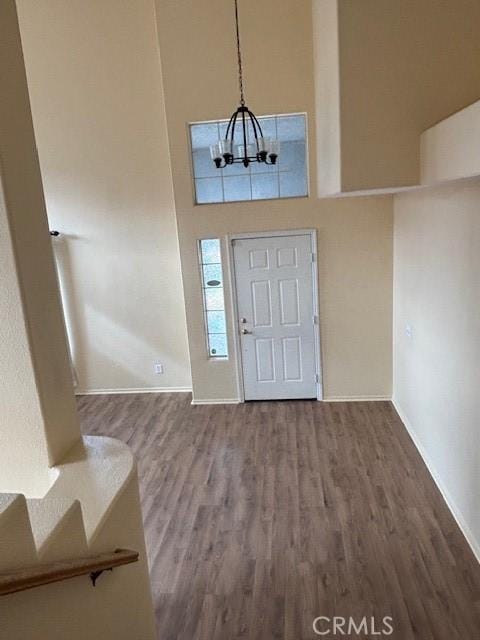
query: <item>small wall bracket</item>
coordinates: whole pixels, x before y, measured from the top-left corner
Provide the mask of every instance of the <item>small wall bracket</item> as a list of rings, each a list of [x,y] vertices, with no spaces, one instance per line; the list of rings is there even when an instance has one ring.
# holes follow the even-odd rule
[[[91,572],[90,574],[90,578],[92,582],[92,586],[94,587],[96,586],[96,582],[97,580],[104,571],[113,571],[113,567],[109,568]]]

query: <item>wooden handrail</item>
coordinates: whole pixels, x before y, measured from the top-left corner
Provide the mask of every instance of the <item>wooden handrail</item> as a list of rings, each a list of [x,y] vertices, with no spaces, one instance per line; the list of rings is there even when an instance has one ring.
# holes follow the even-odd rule
[[[14,570],[0,574],[0,596],[11,594],[44,585],[84,575],[90,575],[93,585],[98,577],[103,571],[112,569],[119,566],[137,562],[139,556],[138,552],[126,549],[119,549],[113,552],[100,554],[95,556],[78,558],[62,561],[58,561]]]

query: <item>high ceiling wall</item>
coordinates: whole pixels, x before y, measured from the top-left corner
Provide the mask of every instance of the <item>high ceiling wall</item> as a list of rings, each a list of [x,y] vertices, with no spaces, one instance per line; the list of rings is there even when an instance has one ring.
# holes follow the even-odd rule
[[[480,40],[477,33],[480,20],[480,3],[476,0],[322,0],[313,0],[314,6],[316,105],[319,132],[318,153],[328,167],[319,176],[319,193],[330,194],[337,186],[341,192],[415,185],[419,183],[420,132],[478,99],[480,95]],[[338,87],[338,92],[321,91],[328,81],[331,87],[334,77]],[[336,55],[332,55],[331,32],[336,32]],[[340,131],[332,145],[332,130],[338,127]]]
[[[480,443],[478,421],[480,402],[478,390],[478,375],[480,355],[480,325],[478,314],[480,279],[480,177],[395,196],[394,361],[394,402],[472,548],[480,561]]]
[[[389,397],[391,389],[391,330],[392,204],[390,198],[377,199],[317,200],[315,180],[311,180],[310,197],[304,198],[194,206],[187,122],[227,118],[237,105],[238,96],[233,2],[157,0],[156,4],[172,169],[182,263],[194,396],[197,401],[237,398],[236,362],[233,344],[234,326],[228,276],[228,262],[225,257],[226,291],[230,354],[229,361],[209,361],[206,352],[197,246],[200,237],[222,237],[226,257],[225,235],[231,232],[315,227],[319,237],[320,301],[324,387],[325,397]],[[247,101],[257,115],[306,111],[309,121],[310,175],[316,174],[311,0],[243,0],[239,3],[246,95]]]
[[[311,179],[309,198],[194,206],[187,123],[194,121],[229,117],[238,99],[233,2],[157,0],[157,35],[152,0],[130,3],[50,0],[46,3],[18,0],[36,136],[50,222],[63,233],[56,245],[75,362],[81,390],[176,388],[189,386],[191,365],[196,399],[237,398],[236,359],[211,364],[206,353],[196,241],[203,236],[224,236],[230,231],[310,227],[318,229],[320,256],[320,294],[325,393],[328,397],[389,396],[391,387],[391,318],[392,204],[391,199],[317,200],[316,180]],[[240,13],[247,100],[258,114],[306,112],[309,117],[309,175],[316,176],[314,75],[311,1],[241,0]],[[234,330],[231,304],[227,310],[232,355]],[[157,360],[165,365],[165,374],[156,377],[152,367]],[[186,341],[184,295],[187,310],[188,346]],[[180,273],[177,225],[182,267]]]
[[[19,491],[35,496],[45,493],[52,479],[48,467],[59,463],[80,436],[69,366],[65,332],[46,217],[45,205],[34,135],[19,29],[14,0],[4,0],[0,5],[0,71],[2,98],[0,102],[0,411],[0,492]]]
[[[66,315],[80,391],[165,388],[190,388],[190,374],[176,225],[153,1],[119,2],[115,0],[52,0],[46,2],[17,0],[34,122],[50,226],[62,232],[54,244],[64,296]],[[162,363],[165,373],[156,376],[153,364]]]

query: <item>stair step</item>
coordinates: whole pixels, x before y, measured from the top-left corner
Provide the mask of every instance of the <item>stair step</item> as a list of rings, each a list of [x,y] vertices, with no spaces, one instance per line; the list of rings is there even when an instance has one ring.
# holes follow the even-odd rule
[[[80,501],[69,498],[52,498],[46,497],[41,499],[28,499],[27,504],[31,525],[39,559],[42,563],[73,558],[87,554],[88,548]]]
[[[0,494],[0,571],[4,571],[29,566],[37,562],[37,553],[25,497],[20,494]]]

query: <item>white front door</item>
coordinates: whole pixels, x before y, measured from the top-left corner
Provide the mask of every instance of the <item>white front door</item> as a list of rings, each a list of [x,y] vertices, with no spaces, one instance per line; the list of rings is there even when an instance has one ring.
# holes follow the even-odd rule
[[[310,235],[286,235],[282,236],[237,239],[233,241],[237,301],[245,400],[312,398],[317,398],[315,326],[312,257],[312,239]]]

